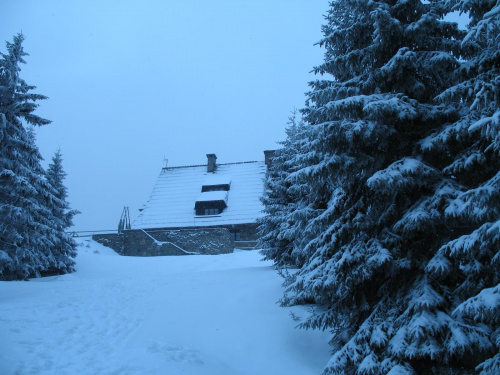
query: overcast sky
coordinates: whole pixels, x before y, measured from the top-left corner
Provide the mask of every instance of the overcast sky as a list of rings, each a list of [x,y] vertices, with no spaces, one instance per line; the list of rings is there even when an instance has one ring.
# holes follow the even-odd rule
[[[20,31],[27,37],[24,46],[29,55],[20,75],[30,84],[38,87],[35,92],[49,96],[48,100],[41,102],[37,113],[54,122],[37,130],[38,143],[46,165],[59,146],[63,154],[71,206],[83,212],[75,218],[75,230],[104,230],[116,228],[124,205],[129,205],[132,221],[149,195],[166,157],[170,166],[205,164],[207,153],[216,153],[219,163],[239,161],[263,160],[263,150],[277,148],[276,142],[283,139],[285,126],[291,110],[304,107],[307,82],[315,78],[309,72],[323,60],[323,50],[314,44],[322,38],[321,29],[329,0],[142,0],[127,1],[77,0],[0,0],[0,51],[6,52],[4,42]]]

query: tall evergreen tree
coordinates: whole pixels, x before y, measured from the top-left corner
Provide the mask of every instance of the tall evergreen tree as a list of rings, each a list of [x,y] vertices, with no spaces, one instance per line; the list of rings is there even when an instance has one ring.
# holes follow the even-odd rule
[[[453,204],[458,205],[464,200],[459,182],[445,173],[446,161],[460,154],[451,144],[436,152],[424,152],[423,147],[429,143],[427,137],[460,120],[463,113],[459,103],[439,104],[435,98],[454,85],[454,70],[459,66],[461,33],[455,24],[441,21],[446,9],[443,1],[395,0],[339,0],[332,2],[323,31],[325,36],[321,44],[326,48],[325,62],[314,70],[318,73],[334,79],[313,81],[304,115],[311,128],[311,142],[307,151],[296,157],[300,161],[309,160],[295,174],[296,178],[309,182],[308,193],[299,199],[323,211],[308,223],[320,229],[320,234],[305,245],[308,259],[287,290],[299,300],[310,299],[325,305],[325,309],[309,317],[303,327],[332,329],[334,354],[325,372],[339,374],[373,374],[458,373],[470,371],[492,353],[492,334],[478,324],[472,325],[459,315],[464,297],[450,289],[450,281],[434,277],[432,272],[440,269],[436,254],[450,257],[454,251],[445,251],[463,232],[460,223],[450,220]],[[494,191],[497,158],[489,164],[491,182],[486,188]],[[494,192],[490,199],[481,201],[488,212],[497,196]],[[488,285],[495,286],[495,281],[491,279]]]
[[[67,189],[63,183],[67,175],[62,166],[62,157],[61,150],[58,150],[53,157],[52,161],[47,170],[47,179],[50,185],[53,189],[53,193],[56,198],[51,206],[57,233],[57,238],[52,250],[56,260],[56,267],[51,272],[63,273],[72,272],[75,263],[73,259],[76,255],[76,251],[77,245],[71,236],[67,231],[73,224],[73,217],[80,211],[70,209],[70,205],[67,201]]]
[[[26,54],[21,46],[25,36],[19,34],[13,38],[13,43],[7,42],[7,54],[1,53],[0,64],[0,236],[0,278],[5,280],[18,279],[39,276],[44,272],[58,269],[58,260],[53,251],[59,235],[51,208],[59,203],[41,165],[42,158],[36,145],[33,131],[28,131],[23,125],[23,121],[30,125],[42,126],[51,122],[34,114],[38,100],[46,99],[42,95],[31,93],[34,88],[19,77],[20,64],[26,62],[22,59]]]
[[[447,291],[455,301],[461,302],[453,312],[453,317],[468,327],[462,334],[463,340],[460,350],[465,352],[473,345],[492,355],[477,368],[486,374],[500,373],[500,256],[500,14],[500,0],[482,1],[452,0],[448,3],[456,10],[470,15],[469,31],[462,44],[464,61],[456,72],[457,83],[437,97],[441,102],[459,107],[460,116],[457,121],[446,124],[421,142],[420,147],[426,158],[437,160],[436,164],[455,191],[444,212],[446,227],[454,229],[454,236],[440,248],[427,267],[427,273],[447,287]]]
[[[266,176],[264,194],[262,201],[265,207],[266,215],[259,222],[259,227],[263,249],[262,252],[267,260],[273,260],[277,266],[295,267],[302,265],[304,261],[299,243],[301,239],[307,238],[306,233],[302,232],[300,237],[296,236],[298,222],[307,223],[309,217],[298,218],[296,212],[303,212],[297,204],[301,201],[297,199],[300,195],[300,185],[293,181],[293,173],[301,168],[297,163],[297,156],[302,154],[304,147],[308,144],[307,133],[307,127],[302,119],[297,119],[298,111],[294,110],[287,124],[285,141],[279,142],[283,147],[275,151]]]

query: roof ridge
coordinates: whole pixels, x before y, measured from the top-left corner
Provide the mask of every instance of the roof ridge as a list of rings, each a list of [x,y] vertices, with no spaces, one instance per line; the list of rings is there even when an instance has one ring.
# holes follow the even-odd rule
[[[176,169],[184,168],[201,167],[206,167],[206,164],[201,164],[203,165],[197,165],[177,166],[170,166],[164,167],[161,169],[165,170]],[[243,162],[238,162],[222,163],[216,165],[218,166],[229,165],[242,164],[257,163],[260,161],[245,161]]]

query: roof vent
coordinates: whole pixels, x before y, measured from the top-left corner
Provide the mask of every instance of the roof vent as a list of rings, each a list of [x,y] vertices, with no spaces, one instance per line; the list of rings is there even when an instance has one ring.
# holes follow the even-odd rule
[[[216,160],[217,158],[215,154],[207,154],[207,172],[215,172],[217,166],[216,164]]]

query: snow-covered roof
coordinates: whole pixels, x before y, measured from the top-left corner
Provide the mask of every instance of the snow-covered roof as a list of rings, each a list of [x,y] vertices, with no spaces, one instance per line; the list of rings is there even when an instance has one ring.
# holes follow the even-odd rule
[[[263,180],[265,176],[266,168],[264,161],[218,164],[215,172],[207,172],[207,166],[170,167],[162,169],[148,201],[139,215],[132,224],[132,229],[207,226],[254,223],[259,218],[263,216],[263,207],[260,199],[263,192]],[[211,201],[214,200],[224,200],[228,206],[221,214],[210,216],[196,216],[194,204],[198,201]],[[202,186],[210,186],[213,185],[230,185],[230,191],[214,191],[202,192]]]
[[[200,202],[219,201],[224,201],[227,205],[228,195],[229,191],[211,191],[209,192],[203,192],[199,194],[196,200],[196,202]]]
[[[231,177],[228,175],[222,175],[219,173],[207,173],[202,185],[205,186],[226,185],[230,185],[231,183]]]

